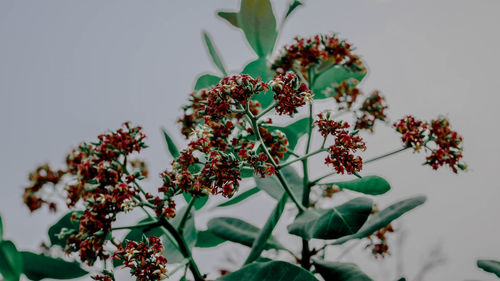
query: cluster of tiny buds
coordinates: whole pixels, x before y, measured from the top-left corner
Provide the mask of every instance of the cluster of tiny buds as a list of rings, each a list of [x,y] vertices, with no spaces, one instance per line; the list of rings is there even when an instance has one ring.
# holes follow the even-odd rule
[[[142,281],[159,280],[164,279],[167,275],[166,265],[167,261],[163,255],[162,257],[163,248],[160,239],[154,236],[151,236],[146,239],[144,237],[142,242],[138,243],[134,241],[129,241],[126,245],[125,249],[118,249],[113,255],[114,259],[122,260],[125,267],[130,268],[130,273],[135,276],[137,281]]]
[[[269,84],[271,89],[274,93],[274,98],[277,103],[275,109],[277,113],[281,115],[286,114],[290,116],[298,112],[297,108],[305,105],[307,101],[312,102],[312,97],[311,90],[309,90],[305,83],[300,82],[299,77],[295,73],[290,71],[283,75],[279,73]]]
[[[402,134],[401,139],[406,147],[412,147],[415,151],[419,151],[422,147],[431,152],[426,158],[425,164],[429,165],[435,170],[442,166],[447,165],[456,173],[460,170],[466,170],[467,166],[461,162],[463,149],[462,144],[463,139],[458,133],[450,129],[450,123],[446,118],[442,117],[429,122],[418,120],[412,116],[407,116],[395,123],[394,124],[396,131]]]
[[[346,130],[351,126],[346,122],[338,122],[330,119],[329,113],[325,115],[320,113],[317,120],[314,122],[317,126],[322,136],[326,138],[330,135],[334,137],[334,144],[329,147],[329,154],[325,160],[325,164],[332,164],[337,172],[337,173],[342,174],[346,172],[349,174],[353,174],[360,171],[362,168],[362,158],[359,156],[355,156],[352,154],[358,150],[365,150],[366,148],[364,141],[357,135],[357,131],[349,132]]]

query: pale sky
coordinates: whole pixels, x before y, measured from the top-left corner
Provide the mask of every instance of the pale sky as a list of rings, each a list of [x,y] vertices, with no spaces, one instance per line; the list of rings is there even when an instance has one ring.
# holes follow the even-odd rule
[[[0,208],[6,237],[15,241],[20,249],[36,249],[42,240],[47,241],[46,230],[58,217],[45,210],[32,214],[22,205],[22,193],[29,172],[38,165],[47,162],[56,167],[63,164],[64,155],[82,140],[90,141],[105,130],[116,128],[127,119],[145,127],[149,147],[142,155],[150,164],[151,176],[146,189],[153,190],[160,182],[157,176],[169,163],[160,131],[161,126],[168,128],[179,145],[183,143],[175,122],[197,76],[205,72],[217,73],[203,46],[201,30],[210,32],[228,69],[237,72],[254,58],[241,33],[215,16],[215,10],[236,9],[238,1],[173,1],[69,1],[65,0],[27,1],[4,0],[0,2],[0,123],[2,129],[0,151],[0,177],[3,183],[0,199]],[[353,43],[368,66],[369,74],[361,86],[364,90],[380,89],[390,104],[389,115],[393,121],[409,113],[428,120],[442,114],[449,118],[453,126],[464,138],[465,160],[471,168],[468,173],[455,175],[445,168],[437,172],[422,164],[425,155],[408,152],[366,167],[362,173],[385,176],[393,186],[389,193],[376,199],[380,206],[417,194],[429,196],[426,203],[394,224],[408,234],[400,256],[396,254],[381,262],[370,257],[367,251],[355,251],[342,260],[357,262],[364,271],[379,281],[393,280],[397,261],[402,261],[405,274],[412,280],[426,261],[430,250],[439,245],[448,262],[428,273],[423,280],[495,280],[494,276],[476,269],[476,258],[500,259],[500,203],[500,184],[497,179],[500,155],[497,143],[500,137],[497,112],[500,101],[497,93],[500,40],[498,35],[500,4],[499,0],[396,0],[388,1],[366,0],[337,0],[333,1],[309,1],[289,19],[277,43],[279,47],[298,35],[333,32]],[[198,216],[196,223],[202,229],[210,217],[224,215],[238,216],[260,226],[272,207],[272,200],[262,195],[236,208]],[[214,252],[204,250],[194,252],[202,271],[208,272],[224,266],[228,251],[242,261],[249,249],[228,243]],[[385,126],[378,126],[376,136],[367,137],[367,158],[400,147],[398,136]],[[284,218],[276,234],[284,241],[297,242],[286,233]],[[280,19],[285,10],[285,1],[273,1],[275,12]],[[328,170],[319,158],[313,172],[319,175]],[[327,257],[335,258],[340,251],[332,250]]]

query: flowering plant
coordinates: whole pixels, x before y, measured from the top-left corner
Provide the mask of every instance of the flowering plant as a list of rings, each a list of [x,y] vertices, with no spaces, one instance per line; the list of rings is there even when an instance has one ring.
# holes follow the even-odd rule
[[[183,280],[372,280],[354,264],[328,261],[324,258],[326,249],[357,239],[366,239],[372,255],[383,258],[390,251],[385,237],[394,231],[391,223],[405,213],[424,203],[424,195],[403,199],[379,211],[372,197],[388,192],[391,187],[381,176],[363,175],[363,166],[408,149],[426,153],[424,164],[436,169],[446,166],[456,173],[467,168],[462,161],[462,139],[444,116],[426,122],[409,115],[391,124],[402,139],[402,148],[371,159],[364,159],[363,152],[370,147],[363,140],[363,134],[373,134],[379,123],[388,123],[386,99],[377,90],[367,95],[357,87],[367,73],[364,64],[351,45],[334,34],[297,37],[271,60],[278,32],[275,17],[269,0],[242,0],[239,12],[219,12],[221,17],[242,31],[258,58],[246,66],[241,73],[228,74],[221,59],[208,34],[203,35],[212,60],[223,76],[205,74],[199,78],[180,119],[181,133],[187,140],[187,146],[180,151],[165,131],[165,139],[173,160],[161,175],[162,183],[153,194],[144,189],[141,181],[148,176],[146,165],[136,157],[146,146],[146,138],[140,127],[127,122],[120,129],[100,135],[95,142],[82,143],[66,157],[66,166],[58,171],[44,164],[29,176],[30,184],[24,191],[24,201],[32,212],[46,205],[54,211],[59,207],[52,194],[62,194],[70,211],[49,229],[50,248],[59,247],[86,266],[96,266],[102,262],[104,268],[91,276],[95,280],[116,280],[110,266],[127,268],[137,280],[159,280],[173,275],[184,268]],[[10,257],[0,271],[6,280],[18,280],[21,272],[34,281],[43,278],[71,279],[88,274],[77,264],[27,252],[17,252],[11,241],[1,241],[2,253],[7,252]],[[210,220],[205,230],[195,229],[194,218],[198,212],[210,211],[205,206],[210,197],[219,196],[229,199],[215,207],[222,208],[237,204],[261,191],[266,192],[278,202],[261,228],[234,217],[217,217]],[[200,271],[192,253],[194,247],[211,248],[227,241],[247,246],[251,249],[240,270],[228,273],[225,269],[222,276],[210,276]],[[296,218],[287,227],[289,234],[301,239],[301,250],[297,251],[279,242],[272,234],[287,205]],[[116,226],[120,216],[136,210],[144,213],[145,218],[132,226]],[[312,157],[322,155],[324,164],[331,167],[330,173],[313,177],[310,167]],[[329,199],[341,192],[364,194],[334,207]],[[54,275],[44,264],[56,262],[64,276]],[[315,111],[315,103],[328,103],[330,110]],[[290,6],[283,21],[301,4],[295,0]],[[255,182],[256,187],[241,191],[241,182]],[[327,180],[332,176],[351,176],[348,180]],[[287,256],[268,255],[268,249]],[[42,261],[29,263],[33,256]],[[314,143],[312,138],[320,138],[320,143]]]

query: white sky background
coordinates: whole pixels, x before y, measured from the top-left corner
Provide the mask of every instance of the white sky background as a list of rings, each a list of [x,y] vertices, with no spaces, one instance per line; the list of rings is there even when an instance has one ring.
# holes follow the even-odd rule
[[[104,130],[116,128],[127,119],[144,127],[150,147],[142,153],[150,165],[151,174],[148,189],[153,191],[160,181],[156,175],[170,163],[160,132],[160,126],[169,128],[178,144],[183,143],[175,123],[198,74],[208,71],[217,73],[205,51],[201,35],[203,28],[211,34],[228,69],[239,71],[253,56],[241,33],[214,16],[217,9],[237,9],[237,1],[23,1],[5,0],[0,2],[0,177],[2,181],[0,205],[6,236],[14,240],[20,249],[35,249],[45,237],[46,229],[58,218],[45,210],[32,214],[22,205],[22,191],[27,182],[27,174],[39,164],[49,162],[54,166],[62,165],[65,154],[82,140],[92,140]],[[362,174],[377,174],[386,177],[393,184],[391,192],[377,199],[381,206],[415,194],[427,194],[428,202],[399,221],[395,228],[405,229],[408,235],[401,256],[394,255],[383,262],[375,262],[364,250],[345,257],[344,261],[355,261],[367,272],[381,281],[393,279],[395,260],[403,260],[405,273],[411,281],[426,260],[429,251],[437,245],[442,247],[447,263],[431,272],[425,280],[495,280],[495,277],[476,268],[475,261],[479,256],[500,259],[500,219],[500,185],[497,179],[500,155],[497,142],[499,137],[497,108],[500,104],[497,89],[500,60],[499,16],[500,0],[461,1],[455,0],[400,0],[386,1],[364,0],[338,0],[333,1],[309,1],[290,18],[276,44],[280,47],[297,35],[336,32],[353,43],[369,68],[369,74],[361,86],[364,90],[381,89],[390,104],[390,116],[394,120],[409,112],[425,120],[444,114],[450,119],[453,127],[464,136],[465,159],[472,170],[458,176],[445,169],[436,172],[426,166],[421,166],[425,156],[408,152],[366,167]],[[216,214],[239,216],[261,226],[271,207],[272,200],[262,195],[237,208]],[[228,244],[216,252],[196,251],[202,272],[224,267],[227,252],[243,260],[248,249]],[[398,135],[379,124],[376,136],[368,137],[366,158],[400,147]],[[273,1],[279,19],[285,10],[284,1]],[[319,175],[326,171],[319,157],[313,174]],[[196,222],[202,228],[210,216],[202,215]],[[278,235],[286,232],[282,221]],[[333,250],[329,254],[333,259],[338,253]]]

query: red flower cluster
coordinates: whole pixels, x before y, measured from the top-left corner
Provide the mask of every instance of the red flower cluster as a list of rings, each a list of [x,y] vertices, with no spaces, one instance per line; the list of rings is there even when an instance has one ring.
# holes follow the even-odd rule
[[[387,104],[385,103],[385,99],[378,91],[374,91],[369,97],[365,99],[359,110],[362,115],[358,117],[356,122],[355,129],[367,129],[373,132],[373,128],[376,120],[386,121],[387,116],[384,111],[388,108]]]
[[[338,39],[335,35],[317,35],[312,38],[304,38],[296,37],[294,43],[288,46],[285,46],[280,57],[275,60],[271,67],[271,69],[279,73],[284,73],[290,70],[300,71],[302,73],[306,73],[309,66],[317,64],[323,61],[330,60],[337,65],[341,64],[351,70],[363,72],[365,69],[358,56],[351,54],[352,49],[351,45],[342,40]]]
[[[447,165],[451,168],[453,172],[457,173],[459,169],[464,170],[467,168],[465,164],[460,162],[463,157],[462,153],[463,149],[461,145],[463,140],[461,136],[456,132],[451,130],[449,122],[446,118],[440,118],[436,120],[432,120],[430,123],[422,121],[417,121],[413,116],[408,116],[398,122],[394,123],[396,130],[402,134],[402,139],[407,147],[414,147],[414,151],[418,151],[422,146],[431,151],[430,155],[426,157],[426,161],[424,164],[430,165],[435,170],[442,166]]]
[[[294,72],[288,72],[283,75],[279,74],[272,80],[270,82],[270,87],[274,92],[274,99],[277,101],[276,110],[280,115],[285,114],[292,116],[295,113],[297,113],[297,108],[305,105],[307,100],[311,101],[312,97],[311,92],[304,83],[301,83],[298,77]]]
[[[465,170],[467,165],[458,162],[463,158],[462,153],[463,149],[461,145],[463,138],[456,132],[451,130],[449,122],[446,118],[441,118],[436,120],[432,120],[430,126],[430,132],[429,139],[435,143],[437,147],[429,157],[428,155],[426,164],[431,165],[435,169],[446,164],[457,174],[458,169]]]
[[[80,221],[79,231],[63,233],[68,236],[66,248],[67,253],[74,252],[79,252],[81,260],[91,265],[99,258],[104,259],[109,258],[103,246],[106,241],[106,236],[110,231],[117,214],[131,210],[136,204],[139,191],[133,183],[136,179],[142,179],[145,174],[145,165],[137,161],[126,162],[127,156],[146,147],[143,141],[145,137],[140,127],[131,127],[129,123],[124,123],[123,127],[114,132],[100,135],[96,143],[89,144],[83,143],[68,156],[66,160],[67,168],[63,171],[52,172],[48,166],[40,168],[30,176],[34,185],[25,191],[25,200],[30,210],[34,210],[40,200],[36,200],[35,190],[40,190],[43,185],[47,183],[57,184],[65,174],[71,184],[66,189],[67,207],[73,207],[81,200],[86,210],[81,214],[74,213],[75,219]],[[126,169],[130,166],[131,173]]]
[[[402,140],[406,147],[413,147],[415,151],[418,151],[424,144],[425,135],[428,127],[428,123],[423,121],[417,120],[412,116],[409,115],[397,122],[393,125],[398,132],[402,134]]]
[[[218,84],[207,92],[207,103],[205,107],[205,114],[215,119],[227,116],[231,113],[230,109],[232,104],[238,104],[245,106],[252,95],[257,94],[262,91],[266,91],[268,87],[266,83],[260,81],[260,78],[254,79],[248,75],[242,74],[244,75],[237,75],[223,78]]]
[[[370,243],[365,247],[367,248],[371,248],[372,253],[376,259],[377,258],[379,257],[383,258],[387,255],[390,255],[389,248],[389,244],[388,246],[387,241],[386,234],[394,232],[394,230],[391,225],[390,223],[388,226],[379,230],[372,236],[367,237],[370,241]],[[375,237],[379,241],[374,241],[373,236]]]
[[[137,281],[147,281],[164,279],[167,275],[166,265],[167,261],[165,257],[162,256],[163,247],[159,238],[151,236],[147,240],[140,243],[133,241],[128,242],[125,249],[120,249],[113,254],[113,258],[123,260],[124,266],[130,268],[131,274],[135,276]]]
[[[40,208],[44,204],[48,204],[50,211],[56,211],[57,207],[55,202],[50,201],[47,196],[43,196],[42,193],[51,193],[50,190],[41,190],[50,182],[54,188],[60,181],[65,172],[61,170],[54,171],[50,168],[48,164],[44,164],[46,165],[39,166],[34,172],[29,174],[29,180],[31,184],[29,187],[25,188],[23,196],[24,202],[32,212]]]
[[[315,123],[318,126],[319,130],[324,137],[330,135],[335,136],[334,145],[330,146],[328,155],[325,160],[325,164],[332,164],[338,173],[343,174],[346,172],[352,174],[362,169],[362,160],[360,156],[355,157],[352,153],[356,152],[358,149],[365,150],[366,146],[361,137],[357,136],[356,134],[350,133],[346,130],[350,126],[345,122],[338,122],[329,119],[329,116],[325,117],[320,113]]]

